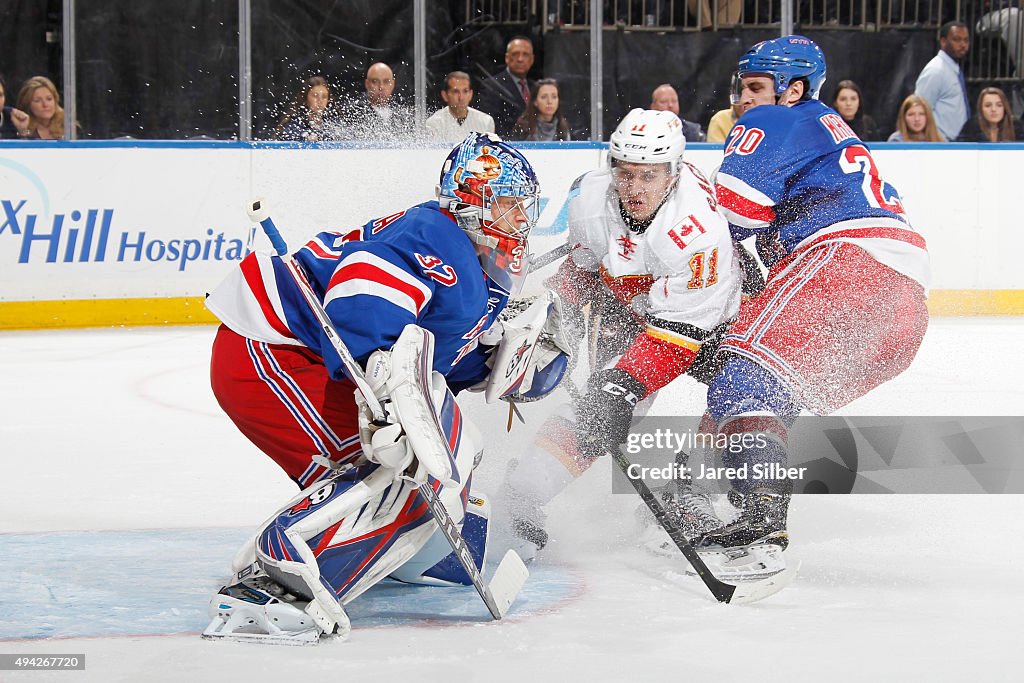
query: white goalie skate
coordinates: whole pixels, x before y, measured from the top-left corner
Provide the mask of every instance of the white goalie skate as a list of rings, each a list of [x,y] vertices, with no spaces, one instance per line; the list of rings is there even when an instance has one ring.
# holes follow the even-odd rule
[[[312,614],[306,611],[313,604],[290,595],[281,587],[264,575],[224,587],[212,598],[209,607],[211,622],[202,634],[203,639],[214,640],[219,639],[244,642],[260,642],[287,645],[317,645],[324,632]]]

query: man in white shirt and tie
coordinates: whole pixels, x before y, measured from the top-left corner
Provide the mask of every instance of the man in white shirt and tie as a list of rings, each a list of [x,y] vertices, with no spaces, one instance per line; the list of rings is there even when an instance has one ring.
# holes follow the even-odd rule
[[[941,26],[939,39],[940,51],[928,63],[921,72],[916,82],[915,93],[928,101],[933,111],[938,129],[947,140],[955,141],[970,114],[970,107],[967,96],[965,83],[960,63],[968,53],[970,42],[969,28],[963,22],[951,21]]]
[[[426,120],[425,125],[430,138],[437,141],[456,142],[463,140],[470,132],[495,132],[495,123],[490,115],[469,106],[473,96],[469,74],[461,71],[452,71],[445,78],[445,88],[441,90],[441,96],[447,106],[438,110]]]
[[[506,138],[510,133],[516,121],[530,103],[530,90],[535,83],[527,77],[534,62],[533,44],[527,36],[515,36],[507,44],[505,56],[506,68],[488,78],[481,88],[480,109],[494,117],[496,132]]]

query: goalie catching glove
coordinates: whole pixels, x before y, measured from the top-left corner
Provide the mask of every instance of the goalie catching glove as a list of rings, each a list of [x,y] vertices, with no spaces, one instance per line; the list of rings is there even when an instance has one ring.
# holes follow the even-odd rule
[[[524,311],[512,319],[496,323],[481,339],[482,343],[498,344],[489,361],[491,372],[484,387],[485,400],[489,403],[499,400],[511,400],[515,402],[535,401],[551,393],[563,380],[570,364],[572,348],[562,327],[561,300],[556,294],[549,292],[536,300]]]
[[[576,405],[576,438],[578,451],[586,457],[594,458],[618,451],[619,446],[626,441],[635,406],[645,395],[644,385],[621,368],[612,368],[595,373],[588,382],[588,391]]]

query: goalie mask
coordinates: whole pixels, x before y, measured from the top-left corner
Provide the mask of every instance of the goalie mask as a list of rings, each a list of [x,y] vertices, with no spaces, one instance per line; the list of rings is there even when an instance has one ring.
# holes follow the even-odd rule
[[[472,132],[463,142],[452,150],[442,167],[438,195],[441,208],[451,212],[460,226],[474,243],[484,271],[499,286],[513,295],[520,289],[528,270],[528,236],[539,216],[539,186],[532,167],[522,154],[493,134]]]

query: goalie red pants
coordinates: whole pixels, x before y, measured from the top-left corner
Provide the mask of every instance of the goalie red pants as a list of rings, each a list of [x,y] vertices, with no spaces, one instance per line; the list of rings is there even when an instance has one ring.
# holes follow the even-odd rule
[[[358,437],[358,415],[354,397],[355,385],[349,381],[331,380],[321,357],[304,346],[270,344],[242,337],[222,324],[216,335],[211,358],[211,386],[220,406],[244,435],[275,462],[303,489],[329,471],[324,460],[344,463],[355,462],[362,453]]]

